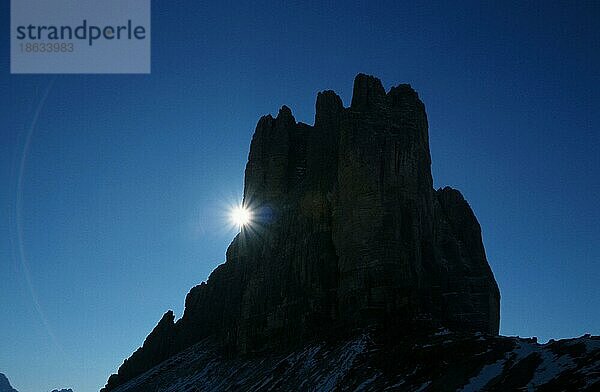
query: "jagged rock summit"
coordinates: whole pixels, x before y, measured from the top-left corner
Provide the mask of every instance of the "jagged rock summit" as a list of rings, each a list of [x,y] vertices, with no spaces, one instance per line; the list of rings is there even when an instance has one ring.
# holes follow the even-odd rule
[[[415,332],[443,328],[462,333],[498,334],[500,293],[485,255],[479,223],[460,191],[447,187],[436,191],[433,187],[427,120],[424,105],[410,85],[402,84],[386,92],[378,78],[360,73],[355,80],[351,106],[347,108],[332,90],[318,93],[314,126],[296,122],[289,107],[283,106],[275,118],[269,115],[260,118],[253,137],[246,169],[243,204],[252,211],[252,223],[242,228],[227,250],[225,263],[216,268],[207,281],[193,288],[187,295],[183,317],[176,321],[172,311],[167,312],[139,349],[109,379],[105,390],[111,390],[208,337],[229,355],[280,352],[295,349],[312,341],[351,334],[365,328],[381,328],[409,336]]]

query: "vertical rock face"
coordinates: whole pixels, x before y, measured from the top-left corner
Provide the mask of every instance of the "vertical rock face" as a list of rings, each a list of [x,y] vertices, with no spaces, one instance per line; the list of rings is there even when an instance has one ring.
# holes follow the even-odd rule
[[[427,119],[424,106],[410,85],[399,85],[386,93],[380,80],[360,73],[355,80],[352,104],[346,109],[333,91],[318,93],[314,126],[296,122],[289,107],[283,106],[276,117],[266,116],[260,119],[253,137],[245,174],[244,205],[252,211],[253,222],[244,227],[228,248],[225,262],[212,273],[207,282],[193,288],[187,295],[184,316],[174,324],[172,313],[167,313],[139,350],[109,379],[107,390],[120,384],[205,337],[214,336],[230,351],[245,353],[291,346],[335,330],[342,331],[375,324],[411,328],[417,323],[460,330],[497,334],[499,326],[499,291],[485,256],[479,225],[468,204],[457,190],[446,188],[435,191],[432,182]]]
[[[400,85],[386,94],[378,79],[360,74],[355,81],[352,103],[341,125],[336,200],[334,211],[334,229],[332,233],[339,258],[340,283],[338,292],[341,315],[349,320],[363,322],[394,318],[412,319],[418,316],[430,317],[433,310],[430,306],[433,283],[430,270],[435,269],[433,200],[434,194],[431,175],[426,116],[424,107],[413,90],[408,85]]]

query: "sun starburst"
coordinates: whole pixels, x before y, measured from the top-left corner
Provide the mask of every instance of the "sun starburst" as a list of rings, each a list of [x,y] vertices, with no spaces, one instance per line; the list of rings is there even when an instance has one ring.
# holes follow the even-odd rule
[[[232,223],[241,229],[242,228],[250,224],[252,220],[252,214],[250,210],[246,207],[242,205],[232,207],[230,214],[230,219]]]

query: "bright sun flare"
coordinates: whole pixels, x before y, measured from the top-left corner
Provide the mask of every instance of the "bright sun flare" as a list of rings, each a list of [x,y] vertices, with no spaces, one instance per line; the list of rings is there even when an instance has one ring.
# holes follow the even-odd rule
[[[251,220],[251,212],[245,207],[241,206],[237,206],[232,209],[230,215],[231,221],[240,228],[249,224]]]

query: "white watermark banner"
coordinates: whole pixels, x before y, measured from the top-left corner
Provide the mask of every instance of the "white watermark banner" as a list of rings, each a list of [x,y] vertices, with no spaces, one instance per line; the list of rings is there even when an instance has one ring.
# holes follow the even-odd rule
[[[150,0],[11,0],[11,73],[37,74],[42,73],[151,73],[151,19]]]

